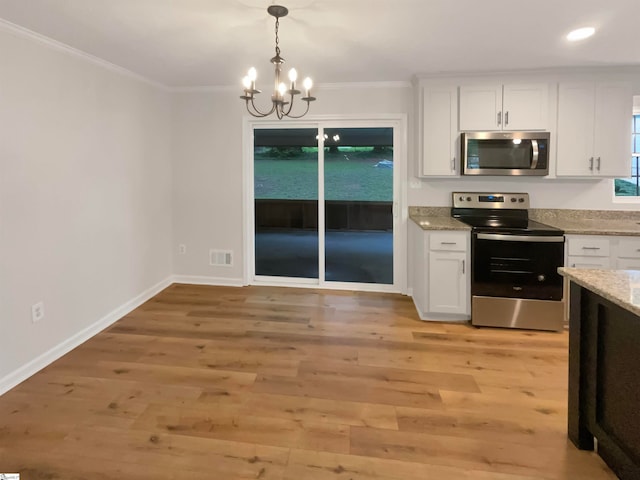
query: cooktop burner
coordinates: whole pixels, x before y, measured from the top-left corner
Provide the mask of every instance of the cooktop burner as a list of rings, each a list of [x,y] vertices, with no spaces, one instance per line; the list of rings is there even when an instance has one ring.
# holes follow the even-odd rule
[[[473,227],[474,231],[492,232],[499,233],[525,234],[546,235],[562,235],[563,231],[554,227],[535,221],[526,219],[521,220],[480,217],[456,217],[461,221]]]
[[[453,192],[453,200],[452,217],[457,219],[473,227],[473,232],[485,232],[518,235],[537,235],[542,236],[563,235],[564,232],[560,229],[529,219],[528,211],[529,205],[529,196],[525,193],[511,193]]]

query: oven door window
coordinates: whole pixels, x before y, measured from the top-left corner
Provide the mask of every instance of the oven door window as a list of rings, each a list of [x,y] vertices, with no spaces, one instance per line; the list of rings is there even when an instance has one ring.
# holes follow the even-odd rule
[[[564,242],[540,242],[478,239],[474,234],[473,249],[472,295],[547,300],[561,300],[563,291],[562,284],[562,278],[557,272],[558,267],[563,266]]]

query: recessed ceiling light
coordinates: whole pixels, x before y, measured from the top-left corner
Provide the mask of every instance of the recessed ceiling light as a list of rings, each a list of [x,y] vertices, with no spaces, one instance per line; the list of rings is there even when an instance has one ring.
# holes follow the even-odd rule
[[[566,38],[570,41],[577,41],[585,39],[591,36],[595,33],[595,28],[591,27],[583,27],[585,28],[580,28],[572,31],[568,34]]]

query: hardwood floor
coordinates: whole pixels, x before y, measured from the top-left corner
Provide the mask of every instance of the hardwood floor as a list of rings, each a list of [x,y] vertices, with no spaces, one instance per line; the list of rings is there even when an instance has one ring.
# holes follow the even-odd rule
[[[419,321],[410,298],[398,295],[257,287],[234,288],[174,285],[90,340],[0,398],[0,472],[21,472],[24,479],[122,479],[401,480],[448,479],[455,480],[616,479],[596,454],[579,451],[566,439],[567,334],[474,328],[470,326]]]

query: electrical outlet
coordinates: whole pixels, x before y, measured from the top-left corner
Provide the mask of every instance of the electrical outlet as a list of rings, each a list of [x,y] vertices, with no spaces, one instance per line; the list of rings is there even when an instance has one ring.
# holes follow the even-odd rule
[[[32,322],[35,323],[43,319],[45,314],[43,302],[39,302],[31,306],[32,314]]]
[[[184,244],[180,244],[178,247],[178,253],[181,255],[185,255],[186,253],[186,245]]]

